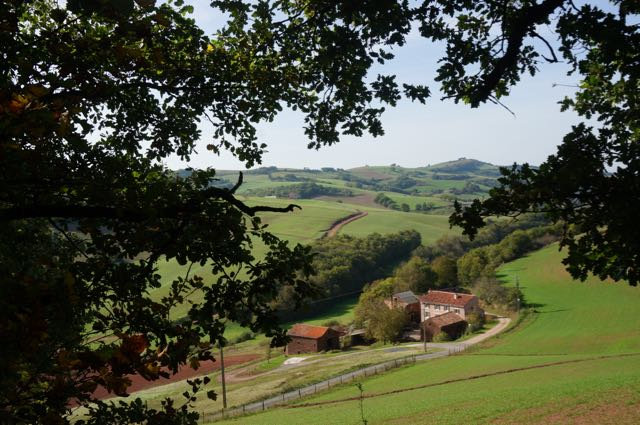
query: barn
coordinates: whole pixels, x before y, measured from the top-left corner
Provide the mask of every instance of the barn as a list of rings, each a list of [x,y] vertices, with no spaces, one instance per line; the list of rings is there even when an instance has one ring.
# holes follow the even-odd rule
[[[447,334],[453,339],[460,337],[465,331],[468,324],[464,319],[454,312],[449,312],[444,314],[429,318],[423,324],[426,340],[431,341],[435,335],[441,332],[445,332]]]
[[[339,339],[341,334],[337,331],[328,327],[308,325],[304,324],[296,324],[287,332],[291,340],[287,345],[285,351],[287,355],[317,352],[340,348],[340,343]]]

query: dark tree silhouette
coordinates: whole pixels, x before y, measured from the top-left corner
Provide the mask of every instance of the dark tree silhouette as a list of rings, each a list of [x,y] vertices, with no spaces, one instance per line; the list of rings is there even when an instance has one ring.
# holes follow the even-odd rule
[[[233,195],[239,184],[226,190],[212,185],[215,170],[198,170],[183,178],[162,167],[162,160],[174,154],[188,161],[201,134],[199,123],[204,120],[213,128],[210,152],[229,151],[249,167],[260,163],[266,145],[257,143],[255,123],[270,122],[284,106],[303,112],[310,149],[338,142],[341,135],[383,134],[380,118],[386,104],[393,106],[402,95],[423,103],[430,93],[426,86],[398,83],[393,75],[367,76],[373,64],[385,64],[415,24],[422,36],[448,44],[437,76],[446,97],[475,106],[487,101],[500,102],[524,72],[534,74],[540,64],[565,58],[583,80],[575,96],[562,102],[586,119],[598,119],[598,129],[578,122],[554,156],[536,170],[524,165],[507,171],[490,199],[457,211],[451,220],[472,236],[488,215],[542,211],[568,224],[563,243],[571,248],[567,263],[573,275],[584,277],[587,272],[638,282],[639,231],[634,222],[639,201],[638,152],[638,2],[612,0],[607,13],[596,0],[578,8],[569,0],[481,1],[385,1],[213,0],[210,5],[228,16],[227,24],[216,34],[206,35],[189,16],[191,9],[180,0],[162,3],[151,0],[0,0],[0,270],[3,282],[0,286],[0,422],[65,424],[71,403],[88,405],[97,386],[124,395],[131,372],[150,380],[211,357],[212,344],[221,343],[227,319],[274,337],[274,344],[285,338],[269,305],[283,285],[292,287],[301,298],[309,291],[310,251],[300,246],[292,247],[267,232],[255,213],[268,210],[289,211],[296,206],[279,209],[246,206]],[[180,407],[168,400],[156,411],[138,400],[124,405],[95,404],[84,423],[127,423],[145,420],[149,423],[194,423],[198,416],[188,410],[201,379]],[[156,268],[163,257],[187,265],[210,265],[206,276],[189,272],[168,285],[161,300],[149,295],[162,284]],[[551,23],[560,41],[559,56],[537,28]],[[185,320],[176,321],[170,312],[189,299],[194,301]],[[269,247],[265,259],[254,259],[250,248],[257,240]]]

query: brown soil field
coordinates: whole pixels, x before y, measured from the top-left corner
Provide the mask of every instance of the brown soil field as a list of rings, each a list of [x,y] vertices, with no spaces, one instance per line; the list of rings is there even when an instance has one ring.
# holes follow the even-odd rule
[[[347,197],[343,196],[342,197],[334,196],[321,196],[313,199],[328,201],[332,201],[336,202],[339,201],[345,204],[352,204],[365,206],[370,207],[383,209],[384,207],[374,202],[375,195],[371,194],[361,194],[359,195],[351,196]]]
[[[129,394],[145,389],[159,386],[199,376],[205,375],[220,369],[220,361],[209,361],[201,362],[200,366],[197,370],[187,366],[182,367],[177,373],[168,378],[163,378],[153,381],[148,381],[138,375],[134,375],[128,376],[132,383],[128,390]],[[225,355],[225,368],[247,363],[262,357],[258,354],[245,354],[241,355],[233,355],[229,356]],[[94,396],[99,399],[107,399],[116,396],[102,387],[100,387],[94,392]]]

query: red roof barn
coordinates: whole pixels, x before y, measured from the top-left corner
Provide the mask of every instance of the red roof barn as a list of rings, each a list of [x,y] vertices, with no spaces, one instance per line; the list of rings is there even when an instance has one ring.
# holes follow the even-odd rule
[[[340,346],[339,338],[341,334],[337,331],[327,327],[302,324],[296,324],[287,332],[291,340],[286,347],[286,355],[317,352],[334,349],[338,349]]]
[[[431,341],[435,335],[441,332],[447,333],[451,339],[455,339],[461,336],[465,331],[467,327],[467,322],[454,312],[450,312],[427,319],[423,324],[426,340]]]

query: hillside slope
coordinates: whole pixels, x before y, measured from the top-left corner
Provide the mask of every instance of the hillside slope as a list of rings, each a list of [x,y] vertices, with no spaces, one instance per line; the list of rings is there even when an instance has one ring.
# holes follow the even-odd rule
[[[514,329],[489,342],[484,349],[412,366],[362,381],[365,394],[364,413],[369,424],[390,424],[529,423],[634,424],[640,422],[640,315],[637,308],[640,303],[640,289],[593,279],[583,283],[572,281],[560,263],[562,256],[554,245],[502,267],[499,272],[511,285],[517,272],[526,299],[536,310]],[[358,391],[352,384],[303,401],[314,405],[280,409],[227,422],[249,424],[331,424],[360,423],[360,408],[357,399]]]

